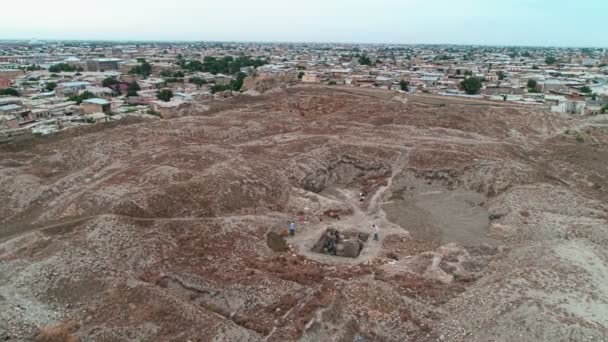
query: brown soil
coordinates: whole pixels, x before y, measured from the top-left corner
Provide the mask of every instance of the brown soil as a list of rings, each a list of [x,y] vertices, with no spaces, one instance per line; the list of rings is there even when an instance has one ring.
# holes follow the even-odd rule
[[[0,339],[87,341],[526,341],[603,340],[608,333],[608,258],[608,172],[608,130],[601,121],[561,116],[536,108],[489,102],[419,96],[403,97],[390,92],[318,87],[290,87],[251,97],[245,95],[214,102],[208,112],[167,120],[137,121],[78,129],[47,138],[27,137],[0,147],[0,319]],[[372,223],[380,227],[380,242],[369,238],[356,258],[342,258],[310,251],[328,229],[370,235]],[[303,216],[305,224],[297,224],[295,237],[286,236],[289,222]],[[582,143],[566,131],[584,134]]]

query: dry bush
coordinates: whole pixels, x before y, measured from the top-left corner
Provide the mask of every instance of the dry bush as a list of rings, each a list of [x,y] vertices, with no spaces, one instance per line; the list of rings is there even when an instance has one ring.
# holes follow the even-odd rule
[[[64,323],[56,326],[51,327],[41,328],[34,338],[34,342],[79,342],[80,340],[77,336],[73,335],[73,332],[76,328],[76,324]]]

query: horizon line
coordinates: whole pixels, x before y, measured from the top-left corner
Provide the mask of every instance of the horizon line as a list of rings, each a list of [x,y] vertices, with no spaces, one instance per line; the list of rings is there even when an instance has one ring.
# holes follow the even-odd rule
[[[327,44],[364,45],[385,45],[408,46],[451,46],[474,47],[496,47],[537,48],[584,49],[582,48],[602,49],[608,49],[608,47],[596,46],[579,46],[557,45],[533,45],[493,44],[463,43],[408,43],[386,42],[379,42],[375,43],[367,42],[329,41],[328,42],[316,41],[298,41],[262,40],[258,41],[254,40],[203,40],[185,39],[181,40],[173,39],[86,39],[64,38],[13,38],[15,39],[0,38],[0,44],[4,42],[29,42],[33,41],[48,42],[79,42],[130,43],[144,42],[147,43],[234,43],[257,44]]]

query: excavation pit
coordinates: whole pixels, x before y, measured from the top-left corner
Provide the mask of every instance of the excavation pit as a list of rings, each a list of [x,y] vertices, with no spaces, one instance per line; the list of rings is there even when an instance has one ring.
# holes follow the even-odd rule
[[[341,257],[356,258],[359,256],[365,244],[369,238],[369,234],[360,232],[350,231],[339,231],[329,227],[322,235],[317,243],[313,247],[311,251],[322,254]]]

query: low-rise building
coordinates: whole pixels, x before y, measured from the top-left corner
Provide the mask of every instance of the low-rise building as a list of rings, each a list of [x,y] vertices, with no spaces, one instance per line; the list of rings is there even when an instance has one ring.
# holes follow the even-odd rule
[[[87,71],[95,71],[95,72],[99,71],[120,70],[121,66],[121,60],[116,58],[99,58],[95,59],[87,60],[86,65],[87,67]]]
[[[15,113],[21,111],[24,107],[20,105],[16,104],[6,104],[4,105],[0,105],[0,115],[3,115]]]
[[[6,114],[0,114],[0,128],[5,129],[15,129],[19,127],[19,123],[18,118],[16,115]]]
[[[11,87],[11,80],[7,78],[0,78],[0,89],[8,88]]]
[[[83,101],[81,105],[84,114],[100,113],[104,113],[109,114],[111,113],[111,106],[110,102],[104,99],[98,98],[94,98],[92,99],[88,99]]]
[[[60,97],[67,97],[73,95],[77,95],[81,91],[86,89],[91,84],[88,82],[65,82],[63,83],[59,83],[55,89],[56,95]]]
[[[321,81],[321,77],[317,74],[309,73],[307,73],[303,75],[301,80],[302,80],[303,83],[320,83]]]
[[[151,101],[150,106],[152,110],[157,113],[163,118],[170,118],[174,117],[178,115],[178,111],[188,105],[186,102],[179,100],[174,100],[167,102],[162,101]]]

